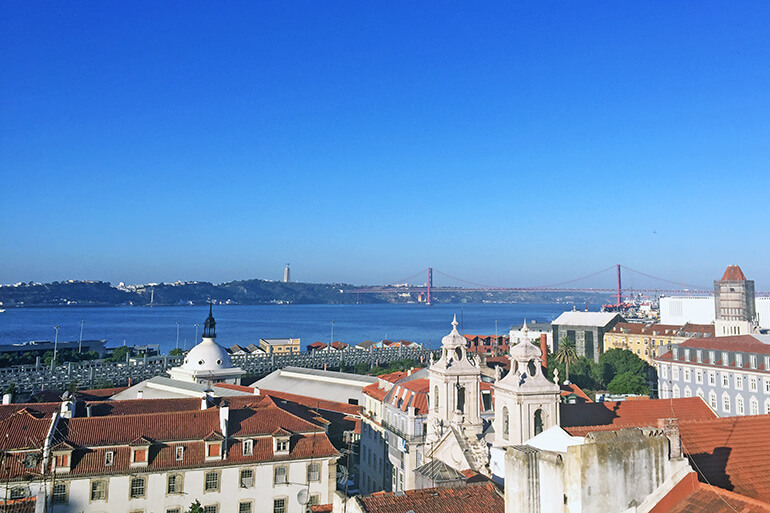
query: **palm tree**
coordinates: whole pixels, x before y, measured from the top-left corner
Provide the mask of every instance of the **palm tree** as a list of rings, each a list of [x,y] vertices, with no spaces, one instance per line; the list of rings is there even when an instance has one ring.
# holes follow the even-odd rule
[[[566,380],[569,381],[569,365],[576,362],[578,358],[574,343],[565,335],[560,341],[560,345],[556,353],[555,357],[558,362],[565,365],[566,375]]]

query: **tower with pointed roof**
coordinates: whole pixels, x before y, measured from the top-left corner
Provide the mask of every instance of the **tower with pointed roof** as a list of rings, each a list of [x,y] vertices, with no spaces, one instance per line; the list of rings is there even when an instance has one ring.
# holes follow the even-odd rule
[[[726,336],[750,334],[754,332],[756,321],[754,280],[747,280],[739,265],[729,265],[724,273],[722,279],[714,282],[715,314],[715,336]]]
[[[481,434],[483,427],[481,412],[481,399],[480,390],[481,374],[477,362],[470,361],[466,349],[466,340],[457,330],[456,315],[453,320],[451,332],[442,339],[441,356],[428,369],[430,384],[428,422],[428,439],[437,441],[449,427],[454,427],[467,436]]]
[[[546,378],[542,371],[542,350],[526,338],[526,322],[523,328],[525,335],[517,344],[510,346],[510,372],[505,376],[494,383],[495,409],[494,425],[495,435],[494,445],[503,447],[521,444],[548,428],[559,423],[559,405],[560,387]]]

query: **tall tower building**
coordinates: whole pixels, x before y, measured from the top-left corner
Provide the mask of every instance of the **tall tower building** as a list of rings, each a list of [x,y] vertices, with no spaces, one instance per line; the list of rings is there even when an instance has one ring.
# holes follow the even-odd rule
[[[714,282],[715,312],[715,336],[724,336],[748,334],[753,332],[756,319],[755,302],[755,288],[753,280],[747,280],[739,265],[732,265],[727,267],[722,279]]]
[[[284,272],[283,282],[285,283],[289,283],[291,281],[291,277],[289,263],[287,263]]]

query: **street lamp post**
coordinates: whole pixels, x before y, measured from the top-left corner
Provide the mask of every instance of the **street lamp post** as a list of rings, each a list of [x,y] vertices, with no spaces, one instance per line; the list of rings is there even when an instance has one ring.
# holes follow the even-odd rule
[[[83,332],[84,320],[81,320],[80,323],[80,333],[79,340],[78,353],[80,353],[82,349]]]
[[[54,327],[55,331],[54,351],[52,359],[50,369],[52,373],[53,371],[54,363],[55,363],[57,355],[58,339],[58,335],[60,328],[59,324],[58,325]]]

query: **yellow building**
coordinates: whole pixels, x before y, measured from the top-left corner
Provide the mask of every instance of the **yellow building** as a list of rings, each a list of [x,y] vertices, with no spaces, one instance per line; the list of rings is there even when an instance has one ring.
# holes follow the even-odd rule
[[[272,339],[260,339],[260,347],[267,354],[285,355],[298,354],[300,353],[300,338],[280,338],[276,339]]]
[[[631,351],[651,365],[655,365],[653,358],[667,351],[669,345],[675,345],[692,338],[715,337],[714,324],[687,324],[683,326],[676,325],[650,324],[621,322],[616,324],[612,329],[605,333],[603,342],[605,351],[615,348],[626,349]]]

